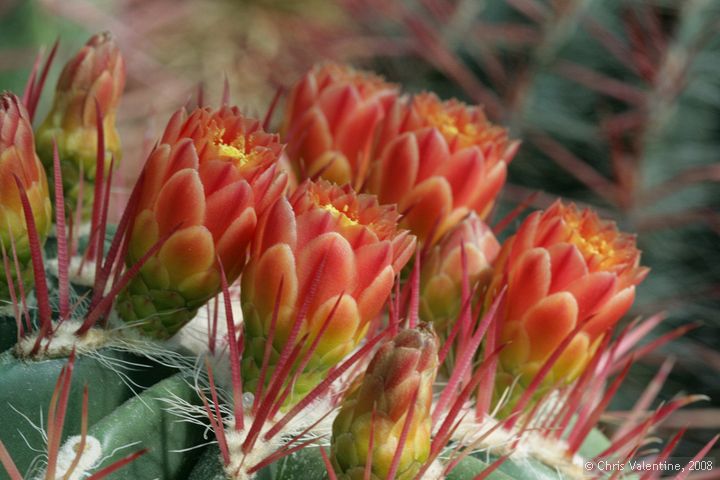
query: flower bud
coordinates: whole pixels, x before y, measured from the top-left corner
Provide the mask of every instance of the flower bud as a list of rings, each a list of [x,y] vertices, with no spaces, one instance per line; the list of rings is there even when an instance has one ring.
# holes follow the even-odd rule
[[[462,309],[463,287],[463,279],[466,274],[470,289],[475,288],[481,296],[489,284],[492,277],[492,264],[500,251],[500,246],[492,231],[475,213],[471,213],[435,247],[431,250],[422,266],[421,275],[421,296],[420,313],[423,320],[431,322],[439,333],[447,334],[454,321],[458,319]]]
[[[4,92],[0,97],[0,239],[10,266],[10,274],[13,281],[17,281],[13,258],[13,244],[19,261],[23,283],[27,286],[32,284],[31,254],[28,233],[20,195],[15,178],[17,176],[25,189],[33,214],[34,221],[41,241],[45,239],[51,227],[52,213],[47,180],[45,171],[35,151],[32,127],[26,109],[15,95]],[[0,253],[0,300],[10,300],[6,273]]]
[[[431,444],[431,408],[434,382],[438,366],[438,341],[430,326],[421,326],[417,328],[400,331],[395,338],[382,345],[373,358],[360,384],[350,391],[343,400],[332,430],[332,459],[334,468],[340,479],[363,479],[367,462],[370,455],[371,479],[386,479],[398,448],[402,449],[394,478],[400,480],[413,480],[428,457]],[[402,433],[406,428],[407,434],[403,444]],[[406,425],[411,412],[410,424]],[[370,450],[372,431],[372,452]]]
[[[72,206],[77,205],[80,175],[83,177],[83,203],[85,212],[89,212],[92,205],[93,186],[96,176],[98,136],[96,110],[98,105],[103,119],[105,154],[104,160],[105,174],[109,172],[111,157],[115,158],[116,165],[121,159],[120,139],[116,127],[116,113],[125,82],[125,63],[118,47],[111,35],[106,32],[92,36],[86,44],[65,66],[59,78],[52,107],[47,117],[38,129],[37,136],[38,152],[46,168],[51,169],[53,158],[53,137],[57,141],[63,177],[63,186],[67,203]]]

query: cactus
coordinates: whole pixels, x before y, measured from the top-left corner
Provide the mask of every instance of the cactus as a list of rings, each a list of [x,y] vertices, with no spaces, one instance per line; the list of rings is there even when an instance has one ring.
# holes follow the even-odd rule
[[[240,113],[225,94],[221,108],[202,107],[174,114],[148,160],[116,226],[109,227],[108,215],[112,169],[106,154],[117,147],[111,109],[84,98],[83,171],[95,171],[91,201],[66,209],[63,180],[67,163],[78,164],[67,143],[51,136],[46,163],[53,188],[55,236],[43,249],[44,223],[35,220],[47,204],[18,174],[18,162],[12,162],[13,203],[29,252],[19,263],[17,245],[2,257],[11,308],[12,345],[0,356],[0,403],[9,406],[0,436],[0,458],[9,478],[224,479],[294,480],[301,478],[470,479],[583,478],[586,460],[626,461],[646,455],[641,449],[671,413],[704,397],[690,394],[650,408],[672,365],[663,364],[620,431],[605,436],[602,419],[637,359],[691,329],[689,324],[645,344],[649,334],[664,320],[660,314],[620,325],[634,298],[636,285],[646,276],[633,238],[593,211],[558,202],[527,217],[513,235],[499,237],[486,223],[498,200],[508,164],[518,148],[505,129],[488,121],[481,108],[423,93],[409,98],[396,86],[347,66],[316,67],[293,89],[279,134],[270,134],[272,114],[262,123]],[[30,126],[46,75],[35,70],[24,98],[27,116],[15,97],[6,96]],[[197,325],[203,342],[192,351],[167,339]],[[44,463],[36,465],[25,441],[48,451]],[[665,443],[656,457],[667,459],[680,440],[680,433]],[[89,234],[75,231],[87,206],[92,211]],[[300,178],[286,190],[285,159]],[[36,281],[32,297],[23,283],[28,264]],[[495,225],[495,231],[513,224],[522,206]],[[701,459],[717,441],[716,436],[695,455]],[[30,141],[25,157],[38,166]],[[301,136],[308,124],[318,137]],[[28,423],[48,419],[38,430]],[[40,128],[47,143],[47,121]]]

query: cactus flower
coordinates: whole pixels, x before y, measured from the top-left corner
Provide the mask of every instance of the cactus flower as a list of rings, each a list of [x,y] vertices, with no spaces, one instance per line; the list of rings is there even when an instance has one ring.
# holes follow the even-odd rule
[[[383,118],[397,95],[398,87],[371,73],[357,70],[349,66],[336,64],[326,64],[313,68],[294,86],[288,100],[283,122],[284,139],[288,142],[288,152],[298,174],[303,173],[309,178],[321,173],[321,177],[339,184],[350,183],[358,189],[366,174],[376,127]]]
[[[323,325],[330,318],[307,365],[294,386],[295,400],[319,382],[323,374],[353,349],[363,338],[371,321],[379,314],[389,296],[395,277],[412,254],[416,239],[407,232],[397,228],[398,215],[394,206],[380,206],[374,196],[362,194],[356,195],[348,185],[341,188],[321,179],[302,183],[289,199],[281,198],[259,223],[250,261],[243,275],[241,292],[245,327],[245,345],[243,361],[243,378],[251,391],[256,388],[277,302],[278,314],[272,340],[273,353],[268,367],[273,371],[280,353],[288,342],[296,320],[302,322],[295,343],[307,336],[306,344],[310,345],[318,336]],[[306,315],[298,317],[304,309]]]
[[[331,450],[333,465],[339,479],[364,479],[369,455],[371,472],[370,478],[378,480],[387,478],[411,409],[412,414],[394,478],[400,480],[413,480],[429,456],[431,443],[431,420],[430,413],[434,382],[438,367],[438,341],[431,328],[421,326],[415,329],[401,330],[395,338],[382,345],[373,358],[360,384],[343,399],[339,412],[333,424]],[[372,431],[372,453],[370,447]]]
[[[20,265],[22,280],[27,285],[31,284],[32,272],[30,261],[31,254],[25,219],[18,189],[15,180],[15,175],[19,178],[26,191],[40,239],[44,240],[51,227],[52,212],[46,175],[45,171],[35,151],[32,127],[26,109],[15,95],[4,92],[0,97],[0,241],[9,260],[9,265],[13,265],[12,245],[14,244]],[[0,257],[0,300],[10,300],[4,263]],[[11,277],[16,280],[15,268],[11,268]]]
[[[242,271],[247,257],[247,248],[253,237],[258,216],[283,194],[287,178],[278,170],[277,161],[283,149],[276,136],[263,131],[258,121],[245,118],[237,108],[224,107],[217,111],[200,107],[188,115],[184,110],[178,111],[171,119],[159,144],[150,155],[143,171],[127,257],[127,264],[135,264],[160,238],[169,237],[157,254],[147,262],[121,295],[117,309],[126,321],[142,321],[140,325],[145,332],[157,337],[169,337],[193,317],[197,308],[220,291],[220,271],[217,259],[221,261],[229,283],[234,281]]]
[[[53,137],[57,140],[61,163],[65,196],[69,204],[74,207],[77,201],[79,180],[82,173],[84,183],[83,200],[84,210],[89,213],[92,202],[93,184],[96,177],[97,135],[96,100],[103,117],[105,151],[105,173],[109,172],[111,156],[118,162],[121,157],[120,139],[115,125],[116,113],[125,82],[125,63],[118,47],[112,36],[107,32],[92,36],[86,44],[65,66],[59,78],[52,107],[47,117],[37,131],[37,144],[38,152],[46,168],[51,169]]]
[[[632,305],[637,287],[649,270],[639,266],[640,252],[636,247],[635,236],[620,232],[613,222],[601,220],[592,210],[580,210],[573,204],[566,205],[557,200],[548,210],[535,212],[525,219],[517,233],[505,243],[499,257],[487,301],[491,301],[504,284],[508,287],[504,310],[501,314],[501,342],[510,342],[500,355],[500,369],[506,383],[520,375],[521,385],[526,385],[567,336],[579,326],[583,325],[552,367],[544,384],[551,385],[561,381],[570,382],[583,371],[605,332],[617,323]]]
[[[476,288],[481,295],[492,279],[492,264],[500,251],[500,246],[492,231],[475,213],[471,213],[455,229],[450,232],[431,250],[422,266],[421,277],[420,313],[423,320],[433,323],[436,331],[442,334],[447,334],[452,322],[459,317],[462,306],[462,290],[463,276],[467,275],[470,288]]]
[[[379,129],[379,137],[366,190],[377,195],[382,203],[397,203],[404,216],[403,225],[417,235],[422,242],[434,243],[473,210],[484,220],[489,213],[506,179],[506,169],[517,149],[519,143],[509,140],[506,130],[489,122],[480,107],[468,106],[456,100],[442,101],[432,93],[422,93],[410,99],[402,97],[396,101]]]

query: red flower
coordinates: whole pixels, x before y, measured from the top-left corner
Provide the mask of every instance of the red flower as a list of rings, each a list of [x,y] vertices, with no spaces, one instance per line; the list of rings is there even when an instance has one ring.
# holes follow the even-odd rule
[[[277,137],[262,130],[258,121],[245,118],[237,108],[224,107],[219,110],[197,109],[188,116],[184,110],[177,112],[170,121],[159,144],[150,155],[143,173],[127,258],[129,264],[136,262],[162,237],[171,235],[160,251],[143,266],[141,273],[127,288],[118,308],[125,319],[131,321],[148,319],[142,326],[147,332],[160,337],[170,336],[193,317],[197,308],[220,291],[220,273],[217,257],[222,261],[229,283],[237,278],[245,265],[247,248],[253,237],[258,216],[285,192],[286,176],[278,173],[276,163],[283,149]]]
[[[566,205],[558,201],[547,210],[533,213],[523,222],[516,235],[504,243],[487,303],[491,302],[503,284],[508,286],[502,318],[502,342],[510,342],[501,355],[502,370],[511,376],[522,375],[521,379],[528,382],[568,334],[579,325],[583,325],[553,367],[546,381],[550,384],[562,379],[569,382],[579,375],[596,349],[603,333],[616,324],[632,305],[636,287],[644,278],[649,269],[639,266],[640,252],[636,247],[635,237],[618,231],[614,223],[600,220],[592,210],[579,210],[574,204]]]
[[[382,203],[398,203],[401,212],[405,214],[403,224],[423,241],[433,243],[473,210],[483,219],[488,215],[506,178],[506,167],[517,150],[518,142],[509,141],[506,130],[490,123],[479,107],[468,106],[454,99],[442,102],[432,93],[424,93],[411,98],[398,99],[382,125],[367,188],[369,192],[377,194]]]

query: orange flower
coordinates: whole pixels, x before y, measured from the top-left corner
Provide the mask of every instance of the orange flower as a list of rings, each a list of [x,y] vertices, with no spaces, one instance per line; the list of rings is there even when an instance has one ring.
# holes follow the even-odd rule
[[[370,321],[377,316],[389,296],[395,277],[412,254],[415,243],[414,236],[397,228],[398,215],[394,206],[380,206],[374,196],[355,194],[349,186],[339,187],[325,181],[305,181],[288,200],[281,198],[259,224],[250,262],[242,278],[242,302],[245,324],[246,345],[243,361],[243,376],[251,391],[255,388],[272,324],[273,312],[278,301],[278,315],[272,341],[274,353],[271,358],[270,369],[274,368],[277,356],[291,340],[291,332],[300,311],[307,310],[294,344],[306,335],[309,346],[319,334],[326,319],[333,313],[305,370],[294,385],[296,394],[306,392],[320,381],[324,373],[354,348],[365,335]]]
[[[197,109],[188,116],[184,110],[177,112],[170,121],[159,144],[150,155],[143,172],[127,258],[128,265],[136,262],[162,237],[171,235],[160,251],[144,265],[139,276],[132,281],[120,299],[118,309],[126,321],[147,320],[142,326],[145,331],[159,337],[169,337],[193,317],[198,307],[220,291],[220,274],[217,256],[222,261],[229,283],[237,278],[245,265],[247,248],[253,236],[258,216],[284,193],[287,176],[278,173],[277,162],[282,150],[277,137],[262,130],[258,121],[245,118],[237,108],[224,107],[219,110]]]
[[[77,200],[79,178],[82,171],[86,185],[84,191],[87,198],[83,205],[91,206],[92,184],[96,176],[97,136],[96,100],[103,115],[104,138],[106,151],[105,165],[106,173],[109,169],[111,155],[118,162],[121,157],[120,139],[115,124],[116,113],[125,83],[125,63],[118,47],[110,33],[106,32],[92,36],[86,44],[65,66],[59,78],[52,108],[47,117],[38,129],[37,138],[38,152],[48,170],[52,165],[52,153],[53,137],[57,140],[60,156],[65,194],[68,199]]]
[[[357,189],[365,177],[376,127],[397,95],[397,86],[386,82],[380,77],[368,72],[356,70],[349,66],[336,64],[325,64],[313,68],[292,89],[286,108],[283,124],[284,139],[288,142],[288,153],[297,173],[310,177],[320,173],[322,177],[339,184],[352,183]]]
[[[24,285],[30,285],[32,277],[30,262],[31,254],[27,229],[19,192],[15,180],[15,175],[19,178],[26,191],[40,239],[44,240],[50,229],[52,212],[46,174],[35,151],[32,127],[26,109],[15,95],[5,92],[0,97],[0,241],[12,266],[12,247],[14,243],[22,272]],[[9,292],[1,253],[0,256],[0,300],[9,300]],[[11,267],[11,277],[15,279],[15,269]]]
[[[506,168],[516,151],[519,143],[509,140],[506,130],[490,123],[479,107],[468,106],[454,99],[442,102],[433,93],[423,93],[410,99],[404,98],[397,100],[380,129],[379,140],[370,174],[367,190],[378,195],[382,203],[398,203],[401,212],[405,213],[403,224],[425,242],[434,242],[473,210],[483,219],[488,215],[506,178]]]
[[[517,233],[504,244],[487,301],[489,303],[504,284],[508,287],[502,319],[501,342],[510,342],[501,354],[501,370],[512,378],[521,374],[521,382],[526,384],[561,343],[578,325],[583,325],[554,365],[545,381],[549,385],[561,380],[570,382],[580,374],[597,347],[604,332],[616,324],[632,305],[636,287],[649,271],[639,266],[640,252],[636,247],[635,237],[618,231],[614,223],[600,220],[592,210],[579,210],[574,204],[566,205],[557,200],[548,210],[532,213],[522,224]]]

